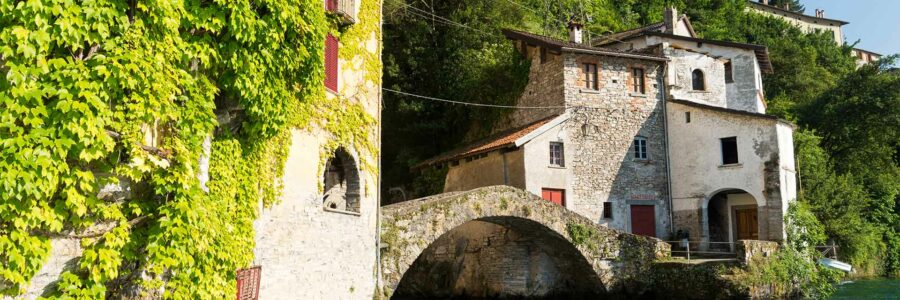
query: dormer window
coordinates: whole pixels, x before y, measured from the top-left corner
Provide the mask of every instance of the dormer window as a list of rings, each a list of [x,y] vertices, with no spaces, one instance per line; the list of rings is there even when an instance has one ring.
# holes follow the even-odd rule
[[[705,91],[705,84],[704,73],[699,69],[695,69],[692,73],[692,86],[693,90],[698,91]]]

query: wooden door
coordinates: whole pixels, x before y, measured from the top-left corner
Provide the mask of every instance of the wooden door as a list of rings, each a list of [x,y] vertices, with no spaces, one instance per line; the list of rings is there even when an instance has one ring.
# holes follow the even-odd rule
[[[741,209],[735,210],[736,228],[737,231],[736,240],[758,240],[758,227],[757,208],[750,208],[748,209]]]
[[[551,189],[543,188],[542,191],[542,198],[562,206],[565,206],[565,190],[559,189]]]
[[[631,205],[630,209],[631,215],[631,228],[633,234],[655,237],[656,235],[655,220],[656,222],[655,213],[655,207],[652,205]]]

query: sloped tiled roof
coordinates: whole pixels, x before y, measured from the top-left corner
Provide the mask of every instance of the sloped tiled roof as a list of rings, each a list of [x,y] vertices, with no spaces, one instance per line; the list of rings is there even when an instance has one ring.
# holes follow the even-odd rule
[[[557,117],[556,115],[521,127],[496,134],[466,146],[449,151],[415,165],[413,168],[416,169],[427,166],[441,164],[450,161],[464,158],[508,147],[514,147],[517,140],[533,132]]]
[[[598,47],[594,47],[589,45],[581,44],[546,36],[531,33],[527,32],[509,29],[503,29],[504,35],[509,39],[516,40],[520,40],[530,44],[545,47],[550,50],[560,52],[564,51],[579,52],[588,52],[594,54],[618,57],[645,59],[657,61],[666,61],[667,57],[645,51],[625,51]]]

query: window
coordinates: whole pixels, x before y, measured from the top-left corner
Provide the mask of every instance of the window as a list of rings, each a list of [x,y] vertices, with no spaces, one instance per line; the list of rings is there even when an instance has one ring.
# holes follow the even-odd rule
[[[561,142],[550,142],[549,146],[550,156],[550,165],[558,167],[564,167],[564,144]]]
[[[348,212],[359,213],[360,209],[360,180],[356,164],[352,156],[341,147],[333,153],[331,158],[326,163],[324,175],[324,188],[323,203],[326,210],[344,211]]]
[[[642,137],[636,137],[634,140],[633,146],[634,158],[638,160],[644,160],[648,159],[647,148],[647,142],[646,138]]]
[[[723,161],[723,165],[738,164],[739,162],[738,157],[738,153],[737,142],[736,137],[721,138],[721,142],[722,154]]]
[[[325,87],[334,92],[338,92],[338,64],[339,44],[337,38],[330,34],[326,37],[325,52]]]
[[[644,70],[640,68],[632,68],[632,78],[633,92],[639,94],[645,94],[645,83]]]
[[[603,205],[602,219],[613,219],[613,212],[612,208],[613,208],[612,202],[604,202]]]
[[[704,75],[702,71],[698,69],[697,69],[692,72],[692,84],[693,90],[700,91],[704,91],[705,89],[705,84]]]
[[[725,79],[726,83],[732,83],[734,82],[733,75],[733,68],[732,63],[729,59],[724,65]]]
[[[583,63],[583,70],[584,88],[594,90],[598,90],[598,73],[596,64],[588,63]]]
[[[540,47],[540,60],[542,64],[547,62],[548,58],[547,57],[547,49],[544,47]]]
[[[542,198],[546,200],[554,203],[560,205],[565,206],[565,190],[558,189],[542,188]]]
[[[685,119],[686,123],[690,123],[691,121],[691,113],[689,112],[685,112]]]

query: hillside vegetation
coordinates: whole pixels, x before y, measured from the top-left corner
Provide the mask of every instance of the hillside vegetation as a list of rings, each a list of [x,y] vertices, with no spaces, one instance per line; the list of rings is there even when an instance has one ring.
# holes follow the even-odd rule
[[[743,0],[673,0],[668,2],[687,14],[701,37],[764,45],[768,46],[775,73],[764,78],[769,113],[795,122],[799,126],[795,138],[801,183],[800,200],[819,221],[810,223],[821,227],[827,238],[840,245],[840,258],[854,265],[859,276],[900,275],[900,208],[898,204],[900,188],[900,73],[892,68],[893,58],[857,69],[849,46],[836,46],[828,33],[806,34],[782,21],[747,12]],[[480,103],[512,105],[527,81],[528,62],[522,60],[499,31],[503,28],[516,28],[565,38],[565,22],[572,16],[586,21],[588,34],[595,36],[661,21],[665,1],[545,0],[457,0],[435,1],[387,0],[385,4],[384,88],[440,98]],[[476,108],[421,99],[386,92],[384,96],[384,190],[402,186],[421,196],[441,191],[441,171],[411,172],[410,166],[482,134],[501,116],[509,111],[505,109]]]

